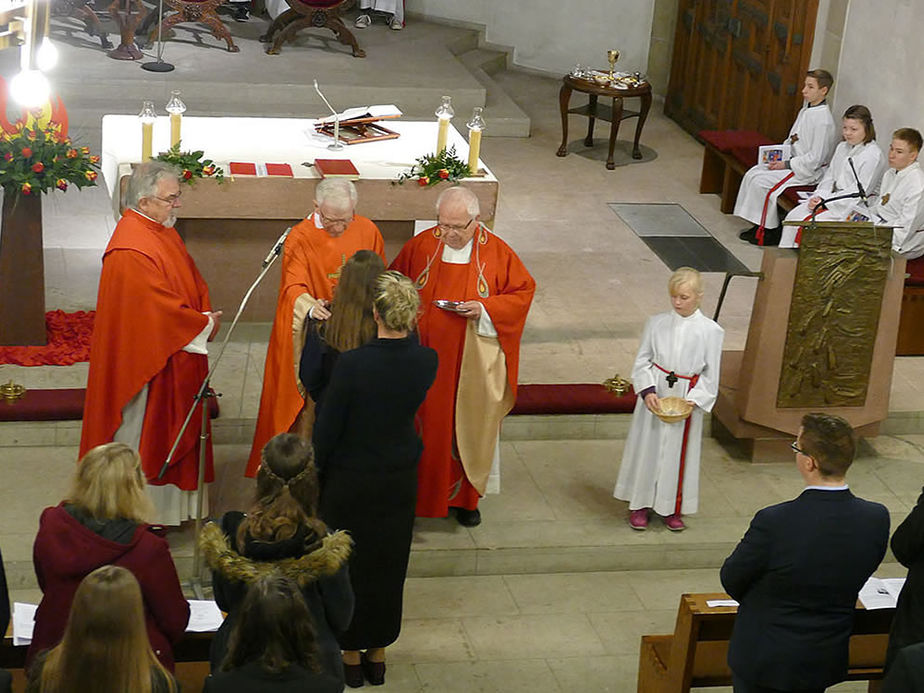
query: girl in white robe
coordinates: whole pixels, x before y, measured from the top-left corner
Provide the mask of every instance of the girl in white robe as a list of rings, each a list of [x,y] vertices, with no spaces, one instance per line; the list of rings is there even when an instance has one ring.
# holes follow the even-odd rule
[[[703,315],[698,308],[703,292],[700,273],[690,268],[680,268],[673,273],[668,285],[674,310],[651,317],[646,324],[632,374],[633,384],[638,397],[613,497],[629,501],[630,525],[635,529],[646,529],[650,509],[664,518],[665,526],[676,532],[685,528],[679,515],[697,512],[703,412],[712,410],[718,394],[720,363],[724,331],[718,324]],[[659,398],[679,396],[695,405],[689,420],[675,423],[664,423],[651,412],[659,407]],[[682,494],[678,494],[678,482],[685,436],[686,442],[683,464]]]
[[[809,221],[813,209],[822,200],[858,192],[857,177],[861,183],[866,194],[871,195],[877,190],[885,167],[885,160],[881,150],[875,140],[875,130],[869,109],[862,105],[853,105],[846,110],[842,122],[842,132],[844,139],[836,148],[831,163],[811,198],[797,206],[787,214],[786,221]],[[816,221],[843,221],[859,202],[857,197],[828,201],[815,216]],[[779,246],[786,248],[799,247],[801,226],[784,226]]]

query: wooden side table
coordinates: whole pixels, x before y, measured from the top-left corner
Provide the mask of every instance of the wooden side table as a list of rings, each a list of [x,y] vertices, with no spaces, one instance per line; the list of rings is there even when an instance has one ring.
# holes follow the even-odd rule
[[[651,85],[647,82],[625,89],[620,89],[601,85],[591,80],[565,75],[560,92],[560,102],[562,125],[562,142],[556,153],[561,158],[567,154],[568,120],[569,113],[588,117],[589,121],[587,136],[584,141],[585,146],[593,146],[593,132],[596,119],[611,122],[608,156],[605,168],[611,170],[615,168],[613,155],[619,127],[622,120],[637,117],[638,121],[636,127],[632,157],[637,160],[642,158],[639,146],[640,136],[651,105]],[[589,94],[589,102],[585,107],[569,108],[572,91],[576,91]],[[639,112],[623,109],[623,99],[634,97],[640,98]],[[598,100],[600,96],[612,98],[612,107],[598,106]]]

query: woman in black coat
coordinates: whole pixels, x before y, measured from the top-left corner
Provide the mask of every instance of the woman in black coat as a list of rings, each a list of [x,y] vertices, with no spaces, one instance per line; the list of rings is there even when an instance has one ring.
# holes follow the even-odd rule
[[[271,573],[255,581],[248,591],[231,634],[228,653],[220,671],[212,674],[206,679],[203,693],[330,693],[342,692],[343,684],[338,679],[321,671],[319,663],[316,636],[310,613],[297,584],[280,573]]]
[[[318,489],[311,445],[294,434],[278,434],[266,444],[257,477],[257,499],[247,515],[237,511],[225,513],[219,526],[209,523],[203,530],[200,540],[204,558],[212,573],[214,595],[219,608],[229,614],[213,639],[210,655],[212,671],[217,672],[225,657],[230,634],[249,586],[262,576],[278,573],[290,578],[300,587],[315,625],[321,668],[343,684],[343,674],[337,635],[352,621],[353,597],[347,567],[352,542],[345,532],[328,533],[327,528],[316,516]]]
[[[907,579],[899,596],[895,613],[892,623],[886,657],[886,671],[890,667],[900,649],[908,645],[924,641],[924,488],[916,505],[907,518],[897,527],[892,536],[890,544],[893,553],[897,560],[908,569]]]
[[[353,621],[340,637],[347,685],[363,686],[363,676],[375,685],[384,682],[385,647],[397,639],[400,629],[403,590],[411,544],[417,489],[417,465],[423,446],[415,428],[415,415],[436,375],[437,352],[420,345],[411,331],[415,325],[420,299],[411,281],[396,271],[383,272],[377,282],[373,308],[379,336],[371,342],[341,355],[334,369],[314,431],[314,441],[319,469],[324,478],[321,499],[321,517],[332,527],[349,530],[356,544],[349,569],[357,605]]]

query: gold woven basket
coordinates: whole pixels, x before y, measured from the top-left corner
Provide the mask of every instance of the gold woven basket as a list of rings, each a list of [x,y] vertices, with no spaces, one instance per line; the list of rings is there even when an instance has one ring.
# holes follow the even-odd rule
[[[693,410],[693,405],[682,398],[678,397],[665,397],[660,399],[660,413],[656,413],[659,419],[666,423],[675,423],[684,420],[690,416]]]

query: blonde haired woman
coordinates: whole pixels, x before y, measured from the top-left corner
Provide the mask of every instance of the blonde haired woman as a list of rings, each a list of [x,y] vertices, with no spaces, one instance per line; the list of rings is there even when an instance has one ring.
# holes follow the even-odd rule
[[[100,566],[118,565],[128,569],[138,581],[144,600],[144,616],[151,647],[164,666],[173,670],[172,644],[182,637],[188,620],[189,606],[182,592],[167,542],[151,532],[146,521],[153,509],[145,494],[145,479],[137,452],[123,443],[110,443],[92,448],[78,463],[69,494],[60,505],[43,510],[33,550],[34,568],[43,596],[36,613],[33,637],[28,654],[29,662],[38,652],[58,644],[64,632],[68,613],[81,580]]]
[[[378,336],[374,341],[339,356],[313,433],[318,465],[326,477],[321,496],[321,517],[332,527],[349,530],[356,544],[349,568],[356,602],[352,624],[338,639],[344,652],[344,671],[347,685],[362,686],[364,678],[374,685],[384,683],[385,647],[396,640],[400,629],[403,589],[411,542],[417,491],[417,465],[423,446],[415,428],[415,415],[436,375],[437,357],[435,350],[420,346],[413,332],[419,308],[419,296],[411,280],[396,271],[387,271],[377,279],[373,307]]]
[[[29,673],[28,693],[69,693],[75,691],[93,691],[97,693],[173,693],[178,689],[174,679],[164,668],[152,650],[147,636],[141,590],[138,582],[129,570],[111,565],[96,569],[83,579],[75,593],[62,640],[58,645],[38,657]]]
[[[716,323],[702,314],[699,309],[703,293],[702,280],[698,270],[682,266],[671,275],[668,286],[673,310],[651,317],[646,324],[632,372],[633,385],[638,397],[614,493],[615,497],[629,502],[629,525],[636,530],[647,529],[650,510],[661,516],[668,530],[680,531],[686,528],[680,515],[696,513],[698,506],[698,489],[703,411],[710,411],[717,397],[724,330]],[[692,414],[683,422],[665,423],[654,414],[660,410],[660,399],[668,396],[681,397],[694,405]]]

